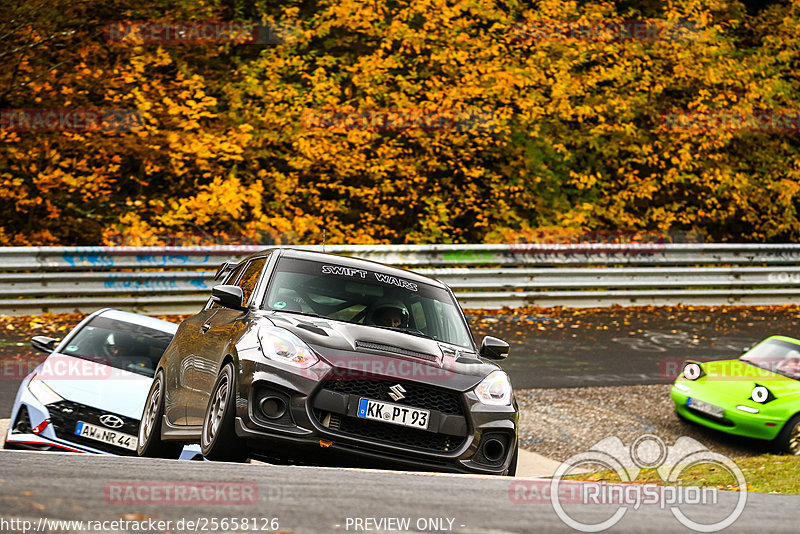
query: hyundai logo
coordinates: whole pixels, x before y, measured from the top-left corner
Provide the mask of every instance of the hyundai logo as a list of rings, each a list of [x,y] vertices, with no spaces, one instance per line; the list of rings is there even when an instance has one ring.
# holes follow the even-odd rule
[[[405,395],[403,395],[406,391],[399,383],[389,388],[390,392],[389,391],[389,395],[394,401],[399,401],[405,398]]]
[[[117,429],[122,427],[124,423],[122,419],[116,415],[110,414],[106,414],[99,417],[101,423],[108,427],[113,429]]]

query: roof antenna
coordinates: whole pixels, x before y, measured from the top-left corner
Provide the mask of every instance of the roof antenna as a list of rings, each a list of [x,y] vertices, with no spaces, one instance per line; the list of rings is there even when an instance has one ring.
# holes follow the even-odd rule
[[[326,230],[327,229],[323,228],[323,240],[322,249],[323,253],[325,252],[326,234]]]

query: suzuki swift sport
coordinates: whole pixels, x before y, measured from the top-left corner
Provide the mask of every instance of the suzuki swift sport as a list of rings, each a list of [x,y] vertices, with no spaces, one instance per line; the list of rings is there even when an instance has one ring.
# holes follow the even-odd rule
[[[199,442],[204,456],[212,460],[241,460],[252,456],[288,463],[330,464],[513,475],[516,469],[518,408],[507,374],[492,361],[507,357],[509,344],[488,335],[477,348],[464,315],[450,289],[441,282],[408,271],[354,258],[290,249],[273,249],[252,255],[236,265],[224,264],[216,276],[223,277],[203,310],[182,322],[158,365],[138,430],[138,452],[140,456],[175,457],[183,444]]]

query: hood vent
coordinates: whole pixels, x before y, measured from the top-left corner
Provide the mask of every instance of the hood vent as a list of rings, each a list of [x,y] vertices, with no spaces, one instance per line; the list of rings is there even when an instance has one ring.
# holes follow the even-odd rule
[[[356,348],[374,350],[393,353],[420,359],[432,362],[439,362],[439,357],[429,354],[390,345],[356,340]]]
[[[312,323],[302,322],[298,322],[296,326],[299,328],[302,328],[318,335],[328,336],[328,333],[324,329],[319,326]]]

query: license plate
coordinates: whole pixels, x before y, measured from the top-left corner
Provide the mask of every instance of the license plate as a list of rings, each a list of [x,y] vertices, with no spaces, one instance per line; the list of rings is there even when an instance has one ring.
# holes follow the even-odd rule
[[[691,398],[687,398],[686,405],[698,411],[717,418],[723,418],[724,413],[724,409],[720,407],[707,403],[703,401]]]
[[[114,430],[109,429],[79,421],[74,432],[77,435],[98,441],[110,444],[131,450],[136,450],[137,446],[137,437]]]
[[[430,411],[419,409],[364,398],[360,398],[357,416],[362,418],[376,420],[399,425],[422,429],[428,429]]]

